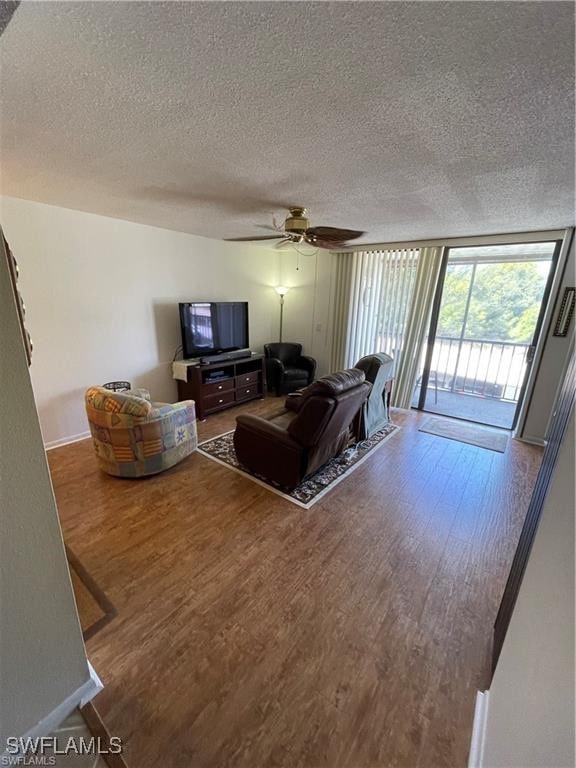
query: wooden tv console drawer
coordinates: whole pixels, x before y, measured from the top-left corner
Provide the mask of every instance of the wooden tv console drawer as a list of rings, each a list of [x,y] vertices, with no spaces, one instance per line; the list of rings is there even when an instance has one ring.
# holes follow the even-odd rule
[[[258,382],[259,372],[255,371],[251,371],[253,372],[248,372],[236,377],[236,388],[243,387],[256,384]]]
[[[231,391],[233,392],[235,388],[235,379],[231,378],[220,381],[216,381],[208,383],[202,385],[202,390],[205,397],[207,397],[225,392]]]
[[[227,391],[207,396],[204,399],[204,409],[207,414],[221,410],[221,409],[234,404],[235,400],[235,393],[233,389]]]
[[[187,367],[188,381],[178,380],[178,400],[195,400],[197,418],[202,420],[208,415],[250,400],[264,397],[266,393],[265,363],[263,355],[254,355],[250,357],[227,361]]]
[[[236,401],[242,401],[248,399],[252,399],[252,397],[257,396],[257,389],[256,385],[252,384],[253,385],[246,386],[236,387]]]

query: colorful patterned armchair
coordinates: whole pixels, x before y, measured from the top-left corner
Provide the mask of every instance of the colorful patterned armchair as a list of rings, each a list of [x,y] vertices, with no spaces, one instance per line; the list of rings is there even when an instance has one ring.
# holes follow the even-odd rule
[[[151,403],[146,390],[134,390],[126,392],[114,392],[101,387],[92,387],[86,391],[85,402],[87,415],[97,457],[101,468],[109,474],[121,477],[140,477],[158,473],[173,466],[193,452],[197,445],[195,406],[193,401],[185,401],[174,404]]]

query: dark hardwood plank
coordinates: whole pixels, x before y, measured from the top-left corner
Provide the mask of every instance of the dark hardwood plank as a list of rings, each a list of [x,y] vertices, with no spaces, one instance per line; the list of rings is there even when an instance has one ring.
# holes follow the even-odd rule
[[[111,735],[104,724],[93,703],[89,702],[80,711],[92,736],[100,740],[99,742],[103,749],[110,751],[111,747],[110,740]],[[101,763],[105,764],[110,768],[127,768],[125,761],[121,753],[119,754],[112,750],[109,754],[103,755],[101,761],[98,761],[93,768],[97,768]]]
[[[84,641],[88,640],[116,616],[116,609],[105,594],[70,548],[66,546],[66,552],[73,589]]]
[[[117,616],[86,643],[91,660],[107,686],[95,703],[111,734],[123,737],[128,765],[196,768],[262,766],[347,768],[465,766],[467,758],[476,689],[486,685],[492,628],[541,457],[540,449],[511,440],[504,455],[419,432],[420,414],[397,411],[392,416],[403,428],[311,510],[304,510],[198,454],[165,473],[140,481],[111,478],[99,472],[89,440],[48,452],[66,542],[71,546],[117,609]],[[201,440],[232,429],[237,412],[269,413],[282,407],[282,400],[270,398],[216,415],[198,425]]]

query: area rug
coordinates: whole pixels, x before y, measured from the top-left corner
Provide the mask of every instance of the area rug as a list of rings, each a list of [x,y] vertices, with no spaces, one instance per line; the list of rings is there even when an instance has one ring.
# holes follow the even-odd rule
[[[261,485],[299,506],[308,509],[318,501],[344,479],[366,459],[373,451],[396,433],[401,428],[391,423],[371,437],[348,449],[338,456],[332,459],[315,474],[303,482],[290,492],[282,490],[267,480],[251,473],[241,466],[236,456],[233,441],[233,430],[199,444],[198,452]]]
[[[505,432],[491,429],[455,420],[436,418],[430,418],[418,429],[421,431],[494,451],[504,453],[510,436]]]
[[[85,641],[91,638],[111,620],[116,616],[116,609],[106,595],[70,548],[66,546],[66,552],[73,589],[83,636]]]

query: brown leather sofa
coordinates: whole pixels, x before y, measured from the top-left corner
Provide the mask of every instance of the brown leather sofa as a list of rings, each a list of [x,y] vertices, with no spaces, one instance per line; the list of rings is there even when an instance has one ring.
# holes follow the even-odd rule
[[[267,420],[254,415],[244,414],[237,417],[237,426],[233,437],[238,461],[249,470],[286,489],[292,489],[348,446],[351,425],[369,394],[371,385],[365,381],[365,373],[355,368],[335,373],[319,379],[300,392],[289,397],[286,402],[286,410]]]

